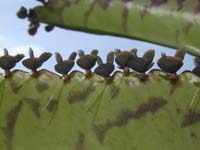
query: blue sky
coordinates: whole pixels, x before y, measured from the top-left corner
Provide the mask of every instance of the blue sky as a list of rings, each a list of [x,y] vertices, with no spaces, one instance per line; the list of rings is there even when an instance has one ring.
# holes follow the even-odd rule
[[[151,49],[156,49],[156,56],[154,60],[156,62],[160,56],[162,50],[169,55],[174,55],[175,51],[170,48],[160,46],[144,42],[137,41],[124,38],[88,34],[86,33],[73,31],[56,28],[49,33],[45,32],[42,24],[38,31],[38,32],[35,36],[31,36],[27,33],[28,25],[28,21],[19,19],[15,16],[18,9],[22,6],[29,8],[39,4],[36,0],[0,0],[0,17],[1,21],[0,26],[0,55],[2,55],[3,48],[8,48],[10,54],[23,53],[27,56],[28,48],[31,47],[33,48],[36,56],[37,56],[44,51],[49,51],[53,53],[58,52],[62,54],[63,58],[67,58],[72,51],[76,51],[80,49],[84,49],[85,53],[89,53],[93,49],[99,49],[99,55],[103,57],[104,61],[108,51],[115,50],[113,49],[118,48],[124,50],[128,50],[134,48],[138,48],[138,55],[142,55],[146,50]],[[184,61],[185,64],[179,72],[186,70],[190,70],[194,68],[193,62],[193,58],[187,54]],[[43,65],[40,69],[44,68],[49,70],[54,71],[55,60],[54,55],[48,62]],[[19,63],[16,68],[28,71]],[[81,70],[76,65],[74,69]],[[159,68],[155,64],[153,68]],[[4,72],[1,69],[0,72]]]

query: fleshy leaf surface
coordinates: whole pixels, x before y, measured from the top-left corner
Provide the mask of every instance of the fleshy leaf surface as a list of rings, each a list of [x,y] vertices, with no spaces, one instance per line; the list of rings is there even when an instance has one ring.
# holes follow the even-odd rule
[[[104,78],[94,74],[89,78],[80,72],[72,72],[70,81],[64,81],[54,74],[44,70],[39,72],[39,77],[32,77],[27,73],[19,71],[12,72],[12,76],[6,78],[0,75],[0,137],[0,150],[59,150],[63,149],[70,150],[131,150],[135,149],[140,150],[153,150],[157,149],[168,150],[198,150],[200,146],[199,140],[200,138],[200,130],[199,126],[200,120],[200,106],[199,104],[200,92],[199,88],[200,84],[200,78],[187,71],[179,75],[179,79],[175,82],[170,79],[168,75],[160,71],[155,71],[151,72],[147,81],[141,81],[137,74],[133,73],[128,76],[124,76],[119,72],[115,73],[111,82],[107,82]]]
[[[151,42],[176,48],[185,47],[189,53],[196,55],[200,55],[199,49],[200,45],[199,38],[200,40],[200,2],[196,0],[90,0],[49,0],[43,5],[33,8],[36,14],[30,21],[36,21],[58,26],[63,28],[83,31],[102,34],[108,34],[127,37]]]

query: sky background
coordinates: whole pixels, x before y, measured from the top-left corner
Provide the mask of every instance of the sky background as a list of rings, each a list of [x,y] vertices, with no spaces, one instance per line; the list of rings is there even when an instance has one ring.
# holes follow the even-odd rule
[[[16,17],[16,13],[22,5],[26,7],[26,8],[30,8],[37,5],[41,4],[35,0],[0,0],[0,55],[4,54],[3,53],[3,49],[6,48],[8,49],[10,54],[24,53],[28,58],[28,50],[31,46],[34,50],[35,56],[39,56],[42,52],[46,51],[53,52],[51,53],[57,52],[61,53],[64,59],[68,58],[69,54],[73,51],[78,51],[79,49],[83,49],[85,53],[89,53],[93,49],[99,49],[99,55],[105,60],[107,52],[113,50],[117,48],[124,50],[129,50],[133,48],[137,48],[139,56],[143,55],[144,52],[149,49],[156,49],[156,55],[154,59],[155,63],[158,59],[162,51],[166,52],[169,55],[174,55],[175,51],[173,49],[161,46],[129,39],[102,35],[95,35],[81,32],[66,30],[56,27],[52,32],[48,33],[44,31],[44,25],[41,25],[38,32],[35,36],[31,36],[27,33],[28,25],[28,21],[19,19]],[[184,70],[190,70],[194,68],[193,61],[193,57],[187,54],[184,60],[184,65],[179,72],[181,72]],[[54,72],[55,58],[53,55],[50,60],[43,65],[40,69],[46,69],[50,70]],[[21,66],[21,61],[16,67],[16,69],[22,69],[28,71],[25,67]],[[82,70],[76,66],[73,69]],[[158,68],[156,64],[152,68]],[[1,74],[4,71],[0,69]]]

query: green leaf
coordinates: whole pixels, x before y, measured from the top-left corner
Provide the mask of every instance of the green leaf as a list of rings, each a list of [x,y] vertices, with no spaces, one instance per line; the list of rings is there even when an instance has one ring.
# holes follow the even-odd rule
[[[11,77],[0,76],[0,87],[1,91],[0,104],[0,146],[1,150],[59,150],[63,149],[76,150],[123,150],[131,150],[135,149],[140,150],[197,150],[200,146],[199,140],[200,136],[200,130],[199,126],[200,120],[200,107],[199,103],[200,93],[199,86],[195,84],[200,82],[200,78],[188,72],[179,75],[179,80],[173,83],[168,75],[159,71],[150,72],[149,79],[145,81],[141,81],[137,74],[133,73],[128,76],[123,76],[123,74],[118,72],[113,77],[113,81],[108,82],[103,78],[94,74],[89,78],[80,72],[72,72],[70,80],[62,80],[59,76],[44,70],[39,72],[39,77],[34,77],[20,71],[14,71]]]
[[[114,0],[95,0],[91,1],[87,0],[80,0],[76,1],[72,0],[58,0],[54,1],[49,1],[44,5],[33,8],[37,16],[30,18],[30,21],[37,21],[58,26],[63,28],[91,32],[97,34],[107,34],[126,37],[146,41],[177,48],[185,47],[189,53],[196,55],[200,55],[200,44],[199,40],[200,36],[200,24],[199,7],[200,3],[196,0],[184,1],[166,0],[136,0],[132,1]]]

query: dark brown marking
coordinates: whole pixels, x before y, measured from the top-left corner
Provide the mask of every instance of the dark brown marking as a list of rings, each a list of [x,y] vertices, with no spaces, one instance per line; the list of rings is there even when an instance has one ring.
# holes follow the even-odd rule
[[[139,107],[136,111],[134,116],[136,119],[140,119],[142,117],[147,113],[150,112],[154,114],[155,113],[161,109],[159,108],[162,108],[165,104],[166,106],[167,102],[164,98],[160,97],[150,97],[148,100],[148,102],[140,105]]]
[[[190,109],[187,114],[186,113],[181,124],[181,127],[186,127],[196,124],[200,122],[200,112],[196,112]]]
[[[96,0],[102,8],[104,10],[106,10],[107,9],[109,5],[112,0]]]
[[[122,25],[124,30],[124,32],[128,32],[127,25],[127,21],[129,13],[129,12],[128,8],[124,7],[122,15],[123,17],[123,21]]]
[[[111,98],[113,99],[119,94],[120,88],[118,86],[114,85],[112,86],[111,87]]]
[[[156,7],[157,7],[165,3],[167,3],[168,0],[151,0],[151,4],[149,5]]]
[[[109,5],[112,0],[93,0],[93,1],[90,6],[88,10],[86,11],[85,16],[84,24],[86,25],[89,18],[94,9],[95,5],[98,4],[102,7],[103,10],[106,10],[107,9]]]
[[[47,83],[43,82],[39,82],[35,85],[35,89],[36,88],[39,93],[40,91],[40,93],[45,91],[48,90],[49,86]]]
[[[111,129],[115,127],[122,127],[128,124],[128,122],[132,119],[139,119],[146,115],[149,112],[153,114],[157,112],[164,106],[167,104],[167,101],[161,97],[150,97],[148,100],[148,102],[141,104],[136,111],[128,110],[128,109],[123,111],[118,115],[114,121],[108,121],[104,124],[98,125],[94,125],[94,129],[97,135],[97,137],[99,141],[99,143],[103,143],[104,141],[105,136],[107,132]]]
[[[193,132],[192,131],[190,135],[192,139],[198,139],[197,135]]]
[[[198,0],[197,5],[195,9],[195,14],[200,14],[200,0]]]
[[[7,145],[8,150],[12,150],[13,149],[12,145],[14,133],[14,129],[17,121],[17,118],[21,109],[23,103],[20,101],[18,104],[9,111],[6,117],[6,128],[3,129],[5,135],[7,139],[6,143]]]
[[[176,113],[179,114],[183,111],[179,108],[176,108]]]
[[[95,91],[95,87],[91,85],[89,85],[81,91],[74,91],[70,92],[67,98],[68,102],[71,104],[77,103],[78,102],[83,101],[91,94]]]
[[[61,6],[58,10],[59,10],[59,19],[61,23],[64,23],[63,16],[64,15],[62,15],[65,9],[66,8],[71,6],[71,5],[70,1],[68,1],[64,0],[62,5]]]
[[[126,5],[126,4],[131,2],[134,0],[122,0],[123,4],[124,2],[123,14],[122,12],[123,21],[122,25],[125,32],[128,32],[127,25],[127,21],[129,13],[129,9]]]
[[[177,11],[180,11],[183,7],[183,2],[184,4],[185,0],[176,0],[177,4]]]
[[[47,107],[47,110],[50,112],[54,112],[55,111],[58,104],[58,100],[53,100],[55,99],[51,100]]]
[[[81,0],[75,0],[75,4],[79,4]]]
[[[17,94],[19,90],[23,87],[23,84],[20,84],[13,80],[10,81],[10,86],[14,94]]]
[[[81,132],[79,132],[78,142],[77,142],[76,146],[76,150],[84,150],[84,149],[85,135]]]
[[[25,99],[34,113],[37,118],[38,118],[40,117],[40,113],[39,108],[40,108],[40,104],[38,99],[29,98],[25,98]]]
[[[96,0],[94,0],[87,11],[86,12],[84,16],[85,16],[84,23],[86,26],[88,21],[88,20],[93,10],[95,5],[96,5]]]

